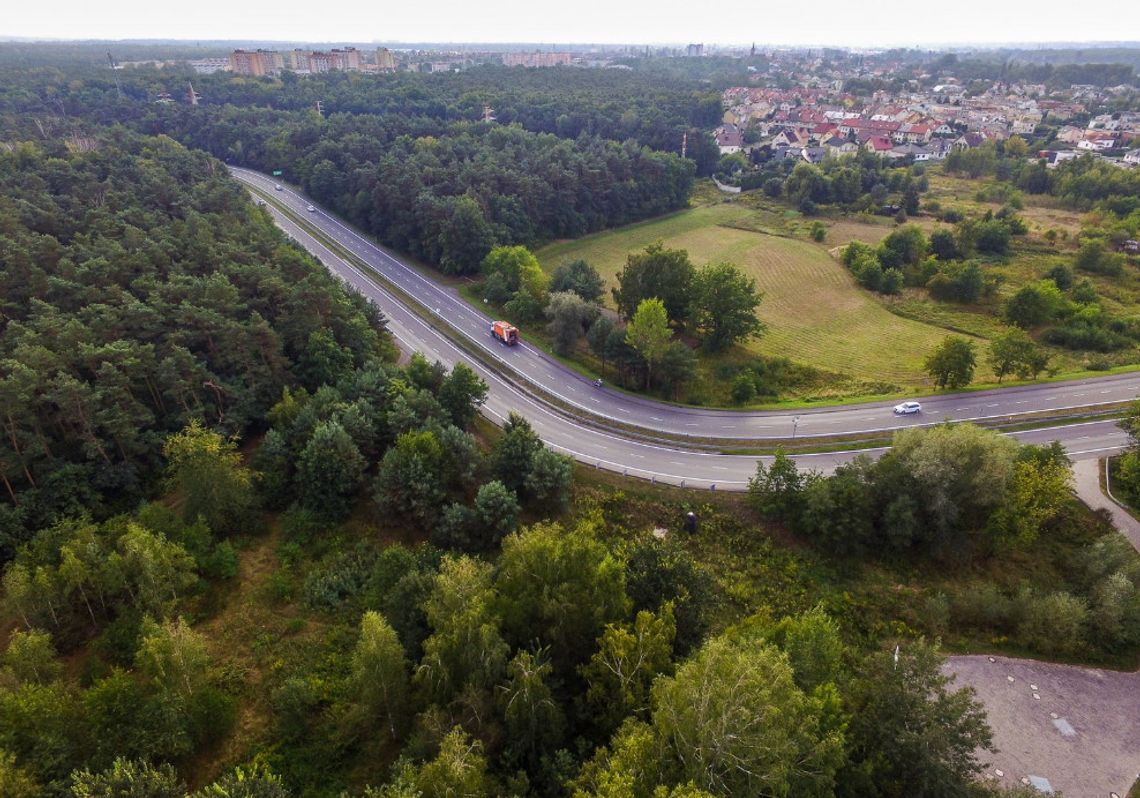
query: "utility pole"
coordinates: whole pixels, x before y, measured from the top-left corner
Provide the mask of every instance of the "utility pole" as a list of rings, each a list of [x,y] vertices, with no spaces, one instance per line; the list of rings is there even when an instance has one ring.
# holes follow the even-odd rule
[[[108,50],[107,56],[113,75],[119,99],[123,99],[123,94],[117,74],[117,65],[112,55]]]
[[[687,153],[687,132],[683,132],[683,136],[681,154],[682,158],[685,158]]]

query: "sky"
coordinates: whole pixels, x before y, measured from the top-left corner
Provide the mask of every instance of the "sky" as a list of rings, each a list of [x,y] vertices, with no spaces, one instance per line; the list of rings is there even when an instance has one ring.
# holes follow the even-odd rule
[[[87,39],[164,38],[198,40],[338,42],[536,42],[548,47],[560,43],[619,43],[794,44],[869,47],[925,45],[1110,41],[1140,34],[1140,5],[1129,0],[1100,6],[1096,13],[1056,13],[1036,0],[959,0],[953,3],[865,3],[842,0],[772,3],[725,3],[672,0],[440,0],[429,2],[406,0],[195,0],[185,3],[144,0],[14,0],[0,23],[0,37]]]

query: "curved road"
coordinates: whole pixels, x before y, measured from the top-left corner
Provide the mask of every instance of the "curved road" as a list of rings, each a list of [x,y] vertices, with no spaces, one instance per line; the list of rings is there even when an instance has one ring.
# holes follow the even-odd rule
[[[230,166],[236,178],[269,194],[305,221],[350,252],[467,339],[569,406],[621,424],[693,438],[770,439],[793,436],[793,418],[798,417],[795,433],[800,437],[885,431],[946,420],[979,420],[1007,415],[1120,402],[1135,398],[1140,391],[1140,375],[1132,374],[972,393],[922,398],[924,413],[919,417],[895,418],[891,401],[796,412],[747,412],[678,407],[592,386],[591,382],[527,343],[508,348],[497,343],[489,334],[490,319],[463,301],[454,290],[439,285],[399,261],[319,207],[308,213],[309,200],[286,186],[276,192],[273,177]],[[474,360],[390,293],[270,204],[266,206],[280,227],[344,281],[377,303],[386,314],[391,331],[407,346],[449,366],[461,360],[474,368],[490,386],[485,412],[502,420],[512,409],[524,414],[548,444],[586,463],[635,476],[697,487],[743,488],[754,471],[758,457],[725,455],[641,442],[581,425],[546,403],[533,398]],[[1074,458],[1093,457],[1122,448],[1128,440],[1111,419],[1013,434],[1021,441],[1039,443],[1060,439]],[[796,455],[801,466],[827,471],[859,452]]]

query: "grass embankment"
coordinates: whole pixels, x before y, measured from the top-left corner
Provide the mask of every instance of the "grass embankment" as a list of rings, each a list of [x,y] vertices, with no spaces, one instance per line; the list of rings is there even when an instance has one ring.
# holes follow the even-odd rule
[[[562,260],[582,258],[593,264],[611,287],[628,254],[658,240],[671,247],[687,249],[695,265],[728,260],[749,273],[765,296],[758,313],[770,328],[762,338],[717,357],[701,357],[700,376],[682,399],[696,404],[731,405],[728,386],[736,372],[757,355],[785,357],[805,366],[810,376],[797,380],[777,398],[795,403],[860,398],[876,398],[931,391],[933,386],[921,367],[926,354],[949,333],[971,336],[978,344],[979,361],[973,388],[997,386],[985,358],[987,341],[1008,328],[999,316],[1003,301],[1025,285],[1037,282],[1056,265],[1071,265],[1084,218],[1080,213],[1060,207],[1054,198],[1025,195],[1020,213],[1030,231],[1013,239],[1009,256],[981,258],[984,271],[998,280],[997,294],[973,306],[932,300],[925,290],[911,288],[892,298],[862,290],[834,257],[838,248],[853,240],[876,244],[895,227],[893,221],[877,216],[839,216],[810,219],[756,191],[731,197],[698,190],[691,210],[570,241],[556,242],[536,252],[545,270],[552,271]],[[970,217],[1000,210],[1005,199],[992,180],[967,180],[930,171],[930,190],[923,198],[943,210],[953,208]],[[1133,350],[1104,355],[1048,347],[1052,377],[1075,378],[1133,366],[1136,358]],[[1090,279],[1105,311],[1115,317],[1131,317],[1140,301],[1140,273],[1128,268],[1120,278],[1077,273],[1077,279]],[[930,215],[911,219],[928,233],[945,225]],[[827,227],[826,241],[816,244],[807,234],[815,220]]]
[[[849,272],[827,252],[834,242],[817,243],[789,234],[788,228],[800,222],[763,208],[751,208],[736,202],[699,207],[660,219],[545,247],[536,252],[545,269],[552,271],[562,260],[582,258],[593,264],[611,287],[628,254],[660,239],[667,247],[687,249],[695,265],[725,261],[734,263],[754,278],[764,297],[757,314],[769,326],[766,335],[718,361],[745,360],[749,354],[785,357],[832,373],[832,379],[808,387],[799,398],[825,398],[836,395],[887,394],[930,386],[921,366],[924,356],[946,336],[946,329],[891,313],[882,302],[856,285]],[[868,240],[889,233],[889,227],[847,220],[840,223],[848,236],[857,228]],[[717,362],[709,362],[712,377],[716,378]]]

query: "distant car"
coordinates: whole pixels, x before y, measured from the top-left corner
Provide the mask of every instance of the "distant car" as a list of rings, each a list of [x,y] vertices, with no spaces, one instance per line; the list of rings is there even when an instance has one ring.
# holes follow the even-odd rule
[[[276,191],[282,191],[283,189],[281,185],[276,183],[274,187]]]
[[[921,404],[915,401],[908,401],[895,406],[893,412],[897,415],[903,415],[916,414],[921,412]]]
[[[308,205],[307,207],[307,211],[310,212],[315,212],[316,208],[312,205]]]

